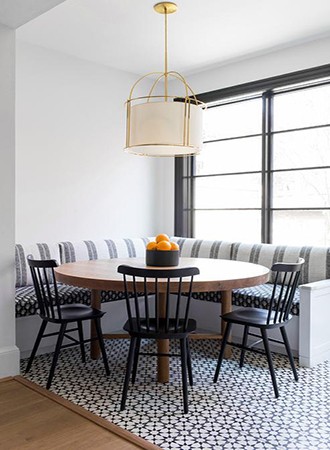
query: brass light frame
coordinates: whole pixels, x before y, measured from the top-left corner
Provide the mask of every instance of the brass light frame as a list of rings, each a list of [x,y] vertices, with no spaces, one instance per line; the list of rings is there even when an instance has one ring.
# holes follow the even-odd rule
[[[190,129],[191,105],[206,109],[206,105],[197,99],[196,95],[183,76],[179,73],[175,71],[168,71],[168,45],[167,41],[168,29],[167,16],[177,11],[177,4],[170,2],[162,2],[154,5],[154,10],[160,14],[164,14],[165,20],[165,42],[164,63],[165,67],[164,72],[151,72],[139,78],[132,86],[126,105],[126,145],[124,150],[130,153],[147,156],[187,156],[199,153],[200,149],[193,145],[190,141]],[[132,108],[134,105],[160,101],[166,102],[173,101],[184,103],[183,118],[182,143],[162,143],[158,142],[152,143],[131,144],[131,124]],[[147,96],[133,97],[135,89],[141,81],[150,76],[157,76]],[[144,150],[150,146],[172,147],[185,149],[182,153],[174,152],[173,154],[159,155],[150,155]],[[168,90],[168,83],[170,77],[181,82],[184,88],[185,96],[175,95],[169,95]],[[153,92],[158,84],[164,78],[164,95],[153,95]],[[141,146],[141,152],[137,149]]]

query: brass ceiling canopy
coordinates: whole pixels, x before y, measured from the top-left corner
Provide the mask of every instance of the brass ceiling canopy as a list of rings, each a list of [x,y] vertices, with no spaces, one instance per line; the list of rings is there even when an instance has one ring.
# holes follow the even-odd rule
[[[176,12],[177,10],[178,9],[176,4],[172,2],[161,2],[154,5],[154,9],[157,13],[164,14],[171,14]]]
[[[195,94],[182,75],[175,71],[168,71],[168,47],[167,40],[168,30],[167,15],[177,12],[177,5],[172,2],[162,2],[154,5],[154,11],[165,16],[165,25],[164,72],[155,72],[149,73],[137,80],[131,89],[126,105],[126,142],[125,151],[138,155],[151,156],[186,156],[199,153],[202,147],[202,127],[203,111],[207,106],[198,100]],[[133,98],[133,92],[141,81],[150,76],[156,77],[147,95]],[[180,82],[183,87],[184,95],[169,95],[169,87],[168,82],[170,77]],[[164,82],[164,95],[152,95],[160,80]]]

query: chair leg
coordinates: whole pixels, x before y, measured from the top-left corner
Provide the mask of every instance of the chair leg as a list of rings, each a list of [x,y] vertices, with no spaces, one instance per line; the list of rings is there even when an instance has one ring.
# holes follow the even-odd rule
[[[67,324],[68,323],[62,323],[60,328],[54,354],[52,363],[49,375],[47,382],[46,389],[50,388],[55,371],[56,366],[60,352],[65,332]]]
[[[137,338],[137,340],[134,355],[134,362],[132,372],[132,384],[134,384],[135,383],[137,370],[138,364],[139,355],[141,340],[141,338]]]
[[[127,362],[126,371],[123,389],[121,403],[121,410],[122,412],[125,408],[130,377],[132,369],[135,352],[135,350],[137,338],[131,336],[129,352]]]
[[[82,360],[83,363],[87,362],[86,361],[85,349],[84,344],[84,340],[82,323],[81,321],[77,321],[78,330],[80,345]]]
[[[190,386],[193,386],[193,378],[192,367],[191,358],[190,345],[189,338],[186,339],[187,351],[187,362],[188,374],[189,382]]]
[[[289,359],[292,370],[294,375],[295,381],[298,381],[298,375],[296,370],[292,353],[285,328],[286,327],[280,327],[280,329],[285,346]]]
[[[188,399],[187,378],[187,349],[186,338],[182,338],[184,339],[180,339],[181,359],[181,365],[182,381],[183,397],[184,409],[184,413],[188,413]]]
[[[242,346],[243,348],[241,350],[240,361],[239,365],[241,369],[242,368],[244,363],[244,359],[246,350],[245,348],[247,344],[248,333],[249,331],[249,326],[245,324],[243,338],[242,342]]]
[[[265,350],[268,362],[268,364],[272,380],[272,381],[276,399],[277,398],[279,397],[279,394],[276,379],[275,373],[272,360],[267,333],[265,329],[261,328],[261,332],[263,340]]]
[[[101,326],[100,322],[100,318],[96,318],[95,320],[94,318],[95,327],[101,352],[105,369],[106,373],[107,376],[111,375],[110,374],[109,366],[104,343]]]
[[[32,364],[33,361],[39,346],[45,330],[47,325],[47,321],[45,320],[43,320],[40,327],[35,343],[33,348],[27,365],[25,370],[25,374],[28,373],[31,368]]]
[[[213,381],[215,383],[217,382],[221,366],[224,354],[225,349],[229,335],[231,330],[232,324],[231,322],[227,322],[225,332],[222,341],[222,343],[220,352],[216,369]]]

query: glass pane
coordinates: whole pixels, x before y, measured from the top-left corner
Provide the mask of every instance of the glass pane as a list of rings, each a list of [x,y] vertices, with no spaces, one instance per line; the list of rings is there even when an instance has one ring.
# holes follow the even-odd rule
[[[242,172],[255,171],[261,171],[262,153],[262,141],[260,136],[255,138],[247,138],[235,140],[223,141],[205,144],[201,153],[196,158],[196,175]]]
[[[307,211],[274,211],[273,216],[273,243],[281,245],[289,244],[291,245],[330,246],[330,210],[317,210]]]
[[[316,125],[326,124],[330,123],[330,85],[323,86],[305,89],[289,93],[275,95],[274,100],[274,131]]]
[[[195,209],[216,208],[261,208],[261,174],[252,174],[246,175],[239,175],[217,176],[195,178]]]
[[[195,229],[195,237],[202,239],[211,239],[250,242],[258,243],[261,242],[261,211],[195,211],[194,217]]]
[[[258,99],[248,100],[237,103],[229,104],[206,109],[204,117],[204,141],[237,136],[241,136],[261,133],[262,127],[262,118],[261,114],[262,110],[262,101],[259,97]]]
[[[274,169],[278,169],[319,166],[330,166],[330,128],[325,128],[284,133],[274,135],[274,156],[273,165]]]
[[[330,206],[330,169],[320,169],[316,170],[310,170],[276,173],[274,175],[273,194],[273,208],[295,208],[318,207],[322,208]]]

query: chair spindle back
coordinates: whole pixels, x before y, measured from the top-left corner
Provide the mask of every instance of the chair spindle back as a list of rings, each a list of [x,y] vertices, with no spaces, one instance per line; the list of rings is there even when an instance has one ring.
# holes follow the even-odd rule
[[[267,324],[283,322],[287,320],[289,316],[292,304],[298,284],[301,270],[305,260],[300,257],[297,263],[286,263],[280,262],[276,263],[272,266],[271,270],[275,272],[275,279],[268,311]]]
[[[194,276],[200,273],[198,267],[192,267],[172,269],[158,269],[140,268],[123,265],[118,266],[118,272],[123,274],[127,311],[130,328],[133,328],[133,321],[136,326],[139,333],[142,330],[159,333],[185,332],[188,324],[190,303]],[[165,298],[165,303],[160,302],[160,294],[164,294]],[[185,288],[182,287],[185,282]]]
[[[27,259],[31,272],[33,282],[37,298],[39,308],[41,316],[51,319],[61,319],[60,299],[59,299],[57,285],[55,277],[54,268],[58,266],[56,260],[34,260],[32,255],[28,255]]]

